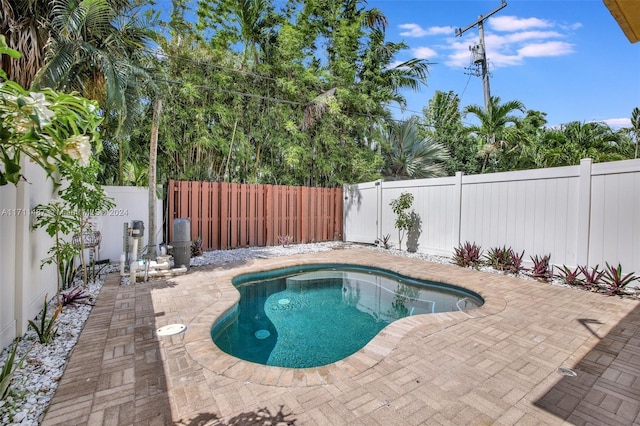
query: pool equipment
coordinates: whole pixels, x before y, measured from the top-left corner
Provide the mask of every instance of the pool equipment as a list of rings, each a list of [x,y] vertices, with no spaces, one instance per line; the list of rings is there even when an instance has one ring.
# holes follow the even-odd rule
[[[173,248],[174,264],[177,267],[184,267],[188,269],[190,265],[191,249],[192,242],[190,239],[191,235],[190,220],[189,218],[182,218],[178,219],[175,219],[173,223],[173,236],[174,240],[170,243]]]

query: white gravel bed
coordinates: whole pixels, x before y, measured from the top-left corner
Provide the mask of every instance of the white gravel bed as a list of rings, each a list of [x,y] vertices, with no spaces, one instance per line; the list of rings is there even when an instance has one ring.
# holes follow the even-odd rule
[[[91,311],[91,305],[83,304],[64,307],[56,322],[59,334],[53,341],[46,345],[38,343],[36,333],[29,328],[19,343],[16,360],[21,358],[28,352],[23,366],[16,371],[11,387],[11,394],[6,400],[0,401],[0,424],[9,426],[18,425],[39,425],[63,373],[67,359]],[[258,247],[205,252],[200,256],[191,259],[191,266],[194,267],[260,258],[266,258],[316,252],[329,251],[334,249],[367,248],[371,250],[434,262],[452,264],[450,258],[396,250],[379,247],[339,242],[327,242],[307,244],[293,244],[286,246]],[[97,296],[104,282],[97,281],[84,290],[91,295],[91,303]],[[0,366],[4,365],[9,353],[10,346],[0,353]],[[49,301],[49,316],[55,309],[55,297]],[[490,268],[482,266],[481,271],[496,273],[503,273]],[[567,286],[558,279],[553,279],[550,284]],[[525,274],[520,274],[520,278],[533,280]],[[123,285],[129,284],[126,275],[122,280]]]

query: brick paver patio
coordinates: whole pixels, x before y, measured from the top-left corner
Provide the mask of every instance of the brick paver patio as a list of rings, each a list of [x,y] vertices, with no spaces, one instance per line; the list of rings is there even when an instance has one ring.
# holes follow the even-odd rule
[[[361,249],[344,249],[327,252],[259,260],[195,269],[185,276],[122,287],[116,274],[109,276],[81,335],[42,425],[207,425],[289,424],[294,425],[527,425],[532,424],[621,425],[640,424],[640,304],[634,300],[603,296],[598,294]],[[358,353],[330,366],[308,369],[288,369],[258,365],[236,359],[220,351],[208,338],[212,322],[234,305],[238,295],[229,282],[238,273],[316,262],[355,263],[380,267],[421,278],[462,285],[481,294],[487,303],[474,311],[414,316],[393,323]],[[186,332],[172,336],[158,337],[155,329],[173,323],[187,324]],[[576,376],[561,375],[559,368],[570,368]]]

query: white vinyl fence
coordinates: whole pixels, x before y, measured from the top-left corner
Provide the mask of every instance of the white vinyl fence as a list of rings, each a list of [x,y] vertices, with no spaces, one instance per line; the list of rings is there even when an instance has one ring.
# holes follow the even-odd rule
[[[8,346],[15,337],[23,335],[27,328],[28,320],[34,319],[42,307],[45,296],[51,297],[55,294],[57,286],[56,272],[54,265],[46,265],[41,269],[41,261],[50,255],[46,254],[52,245],[52,240],[43,229],[35,231],[31,230],[32,220],[31,210],[38,204],[47,203],[53,199],[53,187],[40,168],[26,161],[23,170],[28,182],[20,182],[17,187],[6,185],[0,187],[0,350]],[[108,212],[103,212],[93,220],[102,237],[102,242],[96,259],[108,259],[112,262],[118,262],[123,249],[123,223],[141,219],[148,228],[148,188],[132,187],[103,187],[109,196],[114,198],[116,206]],[[156,209],[158,233],[157,242],[162,242],[162,202],[159,201]],[[148,229],[145,230],[144,242],[148,241]]]
[[[591,266],[622,263],[623,271],[640,273],[640,160],[631,160],[593,164],[591,159],[584,159],[579,166],[564,167],[468,176],[459,173],[454,177],[389,182],[379,181],[345,186],[344,223],[345,241],[372,243],[390,234],[392,244],[397,248],[399,239],[397,230],[394,226],[395,218],[389,203],[406,191],[414,195],[413,209],[421,219],[416,248],[418,252],[451,257],[455,247],[467,241],[477,243],[485,250],[494,247],[510,247],[519,252],[525,251],[525,258],[550,254],[552,264],[572,266],[585,265]],[[401,246],[405,250],[407,241],[406,235]]]

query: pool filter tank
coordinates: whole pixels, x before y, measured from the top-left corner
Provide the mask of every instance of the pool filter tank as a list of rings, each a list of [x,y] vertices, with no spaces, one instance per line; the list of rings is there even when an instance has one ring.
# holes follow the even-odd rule
[[[184,266],[188,269],[190,265],[191,249],[192,242],[190,239],[191,234],[190,225],[190,218],[182,218],[180,219],[175,219],[173,223],[173,241],[170,245],[173,247],[174,267],[180,267]]]

